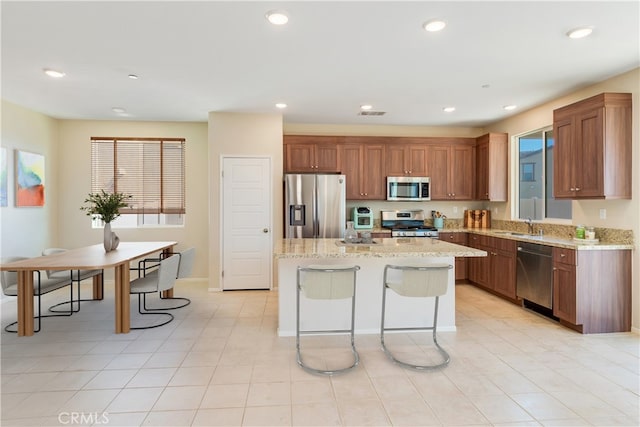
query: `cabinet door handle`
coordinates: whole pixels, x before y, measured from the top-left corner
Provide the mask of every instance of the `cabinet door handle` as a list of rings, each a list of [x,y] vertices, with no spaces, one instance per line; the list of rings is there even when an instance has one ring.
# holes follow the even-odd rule
[[[576,186],[575,191],[580,191],[580,189],[581,188],[577,187]]]
[[[560,257],[562,257],[562,258],[566,256],[563,252],[562,254],[561,252]]]
[[[570,190],[571,191],[575,191],[575,188],[571,187]]]

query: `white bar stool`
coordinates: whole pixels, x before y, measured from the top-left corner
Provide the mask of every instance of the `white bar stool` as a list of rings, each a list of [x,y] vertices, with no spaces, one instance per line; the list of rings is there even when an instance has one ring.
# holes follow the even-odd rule
[[[431,370],[446,366],[450,360],[450,356],[438,343],[436,338],[439,297],[447,293],[449,273],[453,266],[446,264],[436,264],[428,266],[415,266],[385,265],[384,274],[380,341],[384,352],[391,360],[400,365],[415,370]],[[384,339],[384,331],[409,331],[412,330],[433,330],[433,343],[444,360],[436,365],[416,365],[398,360],[386,347]],[[424,298],[435,297],[435,302],[433,326],[385,328],[386,295],[387,289],[391,289],[398,294],[405,297],[420,297]],[[388,274],[395,269],[396,274]]]
[[[332,375],[348,371],[356,367],[359,362],[359,357],[354,344],[355,296],[356,272],[361,268],[357,266],[322,265],[314,265],[306,267],[298,267],[297,272],[296,315],[296,344],[297,362],[300,367],[309,373],[325,375]],[[300,335],[306,335],[324,333],[345,333],[350,332],[351,349],[353,356],[353,364],[345,368],[332,370],[325,370],[313,368],[304,363],[301,355],[300,344]],[[307,299],[324,300],[331,300],[351,298],[351,320],[350,329],[324,330],[300,330],[300,296],[302,292]]]

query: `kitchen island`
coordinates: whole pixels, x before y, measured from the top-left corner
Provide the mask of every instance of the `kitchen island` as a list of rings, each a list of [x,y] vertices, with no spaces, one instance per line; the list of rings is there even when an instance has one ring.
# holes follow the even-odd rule
[[[279,336],[294,336],[296,329],[296,274],[298,266],[321,265],[358,265],[362,269],[357,273],[355,327],[357,334],[376,334],[380,332],[382,297],[382,284],[384,268],[386,264],[407,265],[455,264],[454,257],[475,257],[488,255],[485,251],[429,238],[377,238],[370,244],[346,244],[337,239],[284,239],[277,242],[274,249],[274,262],[279,295]],[[350,321],[350,300],[309,300],[301,297],[301,330],[324,329],[343,329]],[[386,326],[391,327],[420,326],[431,325],[433,321],[434,299],[400,297],[391,291],[388,295]],[[438,323],[439,330],[455,331],[455,273],[453,268],[449,275],[447,295],[440,297]]]

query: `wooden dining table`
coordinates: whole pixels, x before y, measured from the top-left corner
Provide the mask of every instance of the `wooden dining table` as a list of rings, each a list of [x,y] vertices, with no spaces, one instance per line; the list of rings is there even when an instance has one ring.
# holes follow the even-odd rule
[[[0,265],[0,271],[16,271],[18,280],[17,304],[18,318],[18,336],[32,336],[34,332],[34,304],[33,300],[34,290],[34,271],[43,270],[102,270],[110,268],[114,268],[115,290],[115,333],[130,333],[130,262],[149,255],[160,252],[169,252],[178,242],[164,241],[156,242],[121,242],[115,251],[106,252],[102,244],[78,248],[51,255],[31,258]],[[93,299],[102,299],[101,288],[98,283],[94,278]]]

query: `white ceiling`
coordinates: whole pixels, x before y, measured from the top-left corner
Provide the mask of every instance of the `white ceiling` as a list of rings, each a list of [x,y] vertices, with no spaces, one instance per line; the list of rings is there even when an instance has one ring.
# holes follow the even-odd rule
[[[3,99],[57,118],[171,121],[206,121],[210,111],[276,113],[275,102],[286,102],[289,106],[283,113],[285,123],[304,123],[481,126],[640,66],[640,1],[609,1],[508,1],[491,2],[373,1],[335,2],[230,1],[226,2],[202,1],[17,2],[1,1],[2,37],[1,89]],[[289,24],[278,28],[268,23],[264,13],[274,9],[287,11]],[[570,28],[592,25],[594,33],[586,39],[572,40],[564,35]],[[439,33],[426,33],[421,24],[435,17],[447,21],[447,27]],[[368,103],[385,116],[359,117],[359,105]],[[65,78],[53,80],[42,73],[44,67],[66,71]],[[508,113],[502,107],[508,104],[518,104],[517,110]],[[112,107],[125,108],[126,116],[113,113]],[[453,105],[458,110],[448,114],[441,109]],[[130,73],[141,76],[137,81],[127,78]]]

